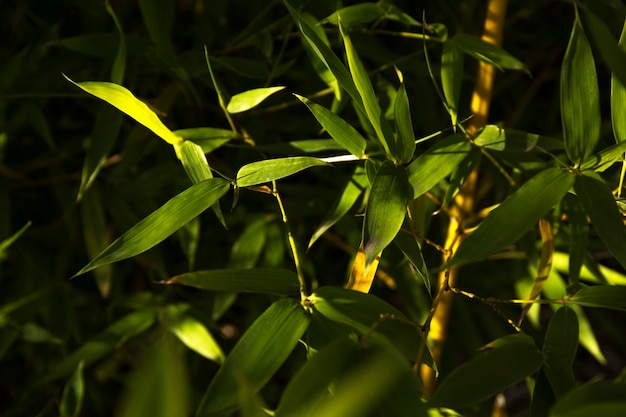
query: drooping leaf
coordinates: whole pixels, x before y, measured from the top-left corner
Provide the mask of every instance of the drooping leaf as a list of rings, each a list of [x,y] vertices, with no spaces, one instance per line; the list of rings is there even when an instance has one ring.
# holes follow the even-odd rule
[[[615,138],[618,143],[626,141],[626,118],[622,116],[626,113],[626,75],[618,76],[616,71],[613,69],[611,81],[611,116],[613,131]],[[626,19],[618,43],[619,50],[622,54],[626,54]]]
[[[61,400],[59,407],[59,412],[62,417],[78,417],[81,412],[85,389],[83,374],[84,363],[80,361],[74,372],[64,387]]]
[[[457,34],[452,39],[457,47],[461,49],[462,51],[479,60],[493,65],[498,68],[503,69],[520,70],[529,73],[528,67],[523,63],[501,48],[492,44],[486,42],[478,37],[466,34]]]
[[[444,42],[441,60],[441,79],[443,91],[447,104],[447,109],[450,115],[452,125],[455,126],[457,122],[462,81],[463,77],[464,57],[461,51],[452,38]]]
[[[449,266],[483,258],[493,254],[516,242],[525,233],[529,230],[556,204],[561,200],[574,183],[574,176],[567,172],[557,168],[550,168],[541,172],[522,185],[517,191],[512,194],[486,217],[476,230],[463,240],[452,260],[446,264]]]
[[[373,3],[365,3],[344,7],[338,10],[321,21],[320,23],[325,23],[327,22],[338,26],[340,23],[348,28],[369,23],[385,15],[385,10],[377,4]]]
[[[287,298],[273,303],[262,315],[258,317],[237,343],[224,362],[212,380],[196,412],[197,417],[221,416],[235,411],[240,406],[240,398],[237,391],[237,378],[243,378],[248,384],[251,391],[255,393],[259,391],[288,357],[298,342],[308,325],[310,317],[296,300]]]
[[[619,262],[622,266],[626,267],[626,228],[616,202],[607,184],[597,173],[590,171],[586,171],[581,175],[576,176],[576,180],[574,188],[580,200],[596,231],[607,247]]]
[[[372,184],[364,221],[362,240],[366,267],[370,265],[374,259],[394,238],[398,232],[404,220],[408,202],[412,199],[411,190],[406,172],[403,166],[395,166],[386,160],[378,170]]]
[[[238,187],[246,187],[264,183],[287,177],[308,168],[316,166],[332,166],[332,165],[318,158],[301,156],[299,157],[279,158],[259,161],[248,164],[239,169],[236,182]]]
[[[66,79],[85,91],[103,100],[129,116],[150,130],[168,143],[173,144],[181,142],[183,139],[177,136],[163,124],[156,114],[144,103],[138,99],[127,89],[117,84],[105,82],[84,82],[76,83],[66,76]]]
[[[190,306],[186,304],[169,304],[159,311],[159,321],[185,345],[190,349],[210,360],[220,364],[223,363],[225,356],[217,342],[208,330],[204,324],[190,314]]]
[[[227,106],[227,111],[230,113],[240,113],[254,108],[270,96],[284,89],[283,85],[278,87],[274,87],[258,88],[246,91],[232,96]]]
[[[429,401],[429,405],[435,407],[448,407],[452,408],[471,404],[488,398],[531,375],[535,373],[541,366],[543,359],[541,352],[536,348],[530,337],[526,336],[522,338],[516,337],[483,352],[455,369],[448,375],[443,378]]]
[[[340,117],[324,107],[313,102],[305,97],[296,94],[295,96],[307,106],[311,112],[322,126],[330,135],[333,139],[352,154],[358,158],[363,158],[366,146],[366,141],[358,131]]]
[[[400,163],[410,162],[415,151],[415,137],[412,123],[408,97],[405,84],[403,82],[397,91],[394,103],[394,117],[397,129],[397,141],[396,146],[398,154],[398,158]]]
[[[568,302],[583,306],[612,309],[626,311],[626,286],[606,285],[584,286],[572,296],[566,299]]]
[[[225,180],[218,178],[213,178],[193,185],[186,190],[174,197],[147,217],[142,220],[121,236],[78,272],[75,276],[81,275],[95,268],[135,256],[153,247],[171,235],[189,221],[197,216],[211,206],[228,191],[230,184]]]
[[[310,249],[317,239],[345,215],[365,189],[367,185],[367,180],[363,166],[359,166],[355,169],[354,173],[349,181],[346,185],[341,195],[331,210],[312,236],[307,247]]]
[[[558,309],[550,321],[543,344],[543,352],[545,356],[543,369],[549,381],[555,396],[558,399],[575,387],[575,381],[572,367],[577,349],[579,337],[579,331],[578,320],[575,312],[567,306]]]
[[[563,131],[566,150],[570,160],[579,165],[593,152],[600,135],[600,113],[598,85],[594,58],[579,17],[577,9],[570,39],[562,65],[560,94]]]
[[[548,150],[563,149],[564,147],[561,141],[547,137],[521,131],[513,129],[505,128],[495,125],[486,125],[478,134],[474,141],[475,145],[496,151],[517,152],[529,152],[539,148]]]
[[[297,276],[293,271],[279,268],[258,267],[250,269],[219,269],[190,272],[175,276],[161,283],[168,284],[177,284],[194,287],[204,290],[261,293],[283,295],[290,295],[297,294],[299,290],[299,285]]]
[[[452,172],[467,155],[471,148],[471,145],[463,135],[453,135],[441,141],[433,146],[417,158],[407,167],[407,171],[410,183],[413,188],[413,198],[416,198],[424,194],[431,189]]]

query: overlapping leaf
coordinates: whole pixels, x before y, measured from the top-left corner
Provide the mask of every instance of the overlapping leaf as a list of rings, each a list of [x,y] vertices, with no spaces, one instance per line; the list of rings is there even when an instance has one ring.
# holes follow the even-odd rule
[[[300,156],[302,157],[295,157],[272,159],[259,161],[248,164],[239,169],[236,181],[238,187],[246,187],[264,183],[287,177],[308,168],[316,166],[332,166],[318,158]]]

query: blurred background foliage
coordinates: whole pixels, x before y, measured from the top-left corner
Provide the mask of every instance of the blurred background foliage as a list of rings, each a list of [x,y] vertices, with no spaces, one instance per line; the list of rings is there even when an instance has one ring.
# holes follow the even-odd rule
[[[112,240],[190,184],[168,146],[130,119],[121,116],[69,84],[62,73],[76,80],[110,81],[119,42],[118,28],[101,0],[3,0],[0,7],[0,242],[30,225],[18,239],[0,252],[0,411],[7,416],[79,415],[137,415],[122,395],[128,380],[139,386],[163,373],[170,386],[153,388],[158,393],[170,393],[179,410],[194,409],[218,366],[172,339],[165,316],[174,302],[182,305],[193,323],[205,325],[227,353],[243,332],[275,298],[269,295],[216,293],[154,283],[190,270],[216,268],[288,267],[292,264],[280,215],[272,198],[241,189],[237,206],[231,211],[232,193],[222,200],[228,231],[208,212],[154,249],[139,256],[68,280]],[[267,155],[281,156],[299,153],[287,142],[321,137],[318,123],[290,93],[298,93],[330,107],[333,95],[310,64],[294,24],[281,0],[176,0],[135,2],[112,0],[110,4],[125,35],[127,57],[122,84],[151,106],[171,130],[203,126],[228,129],[207,69],[203,51],[206,46],[217,80],[228,95],[262,86],[283,85],[288,89],[269,98],[261,107],[234,118],[247,137],[233,141],[208,155],[210,166],[232,179],[239,167],[259,157],[245,142],[251,140]],[[572,6],[559,0],[510,1],[502,46],[528,66],[532,76],[519,72],[497,73],[490,122],[560,138],[559,87],[560,65],[569,37],[573,15]],[[398,66],[405,76],[417,138],[447,129],[451,125],[424,64],[423,41],[389,34],[407,29],[404,23],[385,21],[378,26],[353,29],[352,38],[382,100]],[[303,249],[352,173],[341,165],[331,170],[313,170],[281,181],[282,195],[297,242]],[[508,324],[486,304],[460,296],[455,300],[442,374],[458,365],[480,346],[509,332]],[[305,254],[306,275],[321,285],[343,285],[361,237],[361,218],[347,215]],[[579,350],[574,374],[583,382],[599,375],[614,377],[626,366],[624,313],[594,310],[587,313],[600,350]],[[417,1],[397,0],[391,2],[417,20],[444,24],[450,33],[481,34],[486,2],[482,0]],[[414,278],[398,250],[390,247],[380,266],[395,279],[395,289],[378,280],[371,291],[400,309],[416,322],[422,322],[430,306],[428,292]],[[516,286],[533,285],[526,261],[509,259],[464,267],[460,283],[465,290],[504,299],[516,296]],[[298,348],[261,393],[270,407],[274,407],[285,385],[303,361],[305,351]],[[493,166],[484,164],[480,208],[500,201],[510,190]],[[87,149],[96,139],[111,147],[98,175],[80,192]],[[96,341],[85,349],[83,406],[70,409],[75,363],[66,359],[89,340]],[[319,20],[353,1],[292,1]],[[624,20],[612,11],[614,3],[608,0],[588,4],[616,35]],[[466,58],[460,117],[469,117],[468,104],[476,73],[475,61]],[[589,248],[595,260],[588,265],[621,269],[592,234]],[[610,71],[598,64],[602,110],[608,112]],[[429,230],[430,241],[443,242],[446,220],[434,215]],[[423,250],[428,267],[440,266],[441,254],[427,244]],[[437,74],[441,46],[430,42],[427,48]],[[528,393],[512,394],[513,414]],[[609,122],[602,126],[604,146],[612,142]],[[337,46],[337,27],[326,26],[328,39]],[[150,369],[147,363],[168,358],[166,368]],[[523,240],[529,252],[535,251],[536,235]],[[551,309],[545,306],[535,320],[545,323]],[[514,318],[518,308],[505,306],[502,313]],[[611,169],[605,177],[617,181],[619,172]],[[567,251],[567,242],[557,242],[557,251]],[[525,330],[541,332],[541,326]],[[154,343],[162,347],[148,352]]]

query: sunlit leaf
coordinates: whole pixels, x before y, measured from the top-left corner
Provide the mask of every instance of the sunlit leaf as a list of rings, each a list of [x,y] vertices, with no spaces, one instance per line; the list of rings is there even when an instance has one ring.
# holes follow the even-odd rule
[[[576,176],[576,180],[574,188],[587,214],[590,218],[595,230],[607,247],[624,268],[626,265],[626,227],[611,191],[606,183],[597,173],[590,171],[586,171],[581,175]]]
[[[476,145],[493,150],[499,151],[516,152],[529,152],[540,148],[548,150],[560,149],[564,148],[563,142],[558,140],[542,136],[513,129],[505,128],[495,125],[486,125],[478,134],[474,141]]]
[[[624,161],[624,152],[626,152],[626,140],[617,144],[608,147],[597,153],[586,158],[584,162],[580,165],[582,170],[586,170],[591,169],[597,172],[603,172],[617,162]]]
[[[527,341],[519,338],[504,343],[479,354],[455,369],[449,375],[444,376],[429,401],[429,405],[437,407],[443,406],[452,408],[470,404],[487,399],[508,387],[535,373],[541,366],[543,359],[541,352],[535,347],[532,339],[526,336]]]
[[[258,88],[246,91],[232,96],[227,106],[227,111],[230,113],[240,113],[254,108],[270,96],[284,89],[284,85],[279,87],[274,87]]]
[[[308,168],[316,166],[332,166],[318,158],[310,157],[290,157],[288,158],[283,158],[264,160],[251,163],[243,166],[237,173],[237,186],[244,187],[260,184],[287,177]]]
[[[80,361],[74,372],[64,387],[61,400],[59,407],[59,412],[62,417],[75,417],[79,416],[81,412],[85,389],[83,374],[84,363]]]
[[[282,364],[290,354],[295,347],[308,325],[310,317],[296,300],[287,298],[279,300],[270,306],[248,329],[234,347],[212,380],[196,412],[197,417],[219,416],[232,413],[240,406],[240,398],[237,391],[237,379],[242,378],[246,380],[252,392],[258,392]]]
[[[259,293],[275,294],[282,295],[290,295],[297,294],[299,290],[299,286],[297,275],[292,271],[286,269],[262,267],[247,269],[219,269],[190,272],[175,276],[161,283],[168,284],[178,284],[197,288],[205,290]]]
[[[339,25],[339,19],[342,25],[349,27],[356,26],[369,23],[385,15],[385,10],[377,4],[373,3],[365,3],[344,7],[338,10],[321,21],[321,23],[330,23],[334,25]]]
[[[452,38],[443,44],[443,50],[441,60],[441,80],[444,94],[447,104],[447,108],[451,118],[452,126],[456,125],[457,121],[461,88],[463,77],[464,57],[461,51]]]
[[[233,131],[224,129],[207,127],[203,127],[199,128],[195,128],[181,129],[173,131],[174,134],[181,137],[186,140],[193,142],[201,146],[204,153],[207,154],[211,152],[231,140],[240,138],[240,135]]]
[[[559,202],[574,183],[574,176],[568,172],[557,168],[551,168],[541,172],[526,182],[488,215],[474,232],[464,239],[453,258],[447,265],[459,264],[486,257],[514,243],[536,224],[553,206]]]
[[[411,190],[405,169],[401,166],[395,166],[387,161],[378,170],[372,184],[364,221],[362,241],[366,268],[374,259],[394,238],[398,232],[404,220],[408,203],[411,198]]]
[[[411,160],[415,151],[415,137],[412,123],[408,97],[407,94],[405,85],[403,82],[398,89],[395,99],[394,106],[394,117],[397,128],[397,142],[396,146],[400,163],[405,163]]]
[[[598,85],[595,64],[592,52],[586,37],[576,8],[576,15],[569,42],[562,65],[560,94],[563,134],[567,153],[570,159],[577,164],[583,162],[594,150],[600,135],[600,113]]]
[[[486,42],[478,37],[466,34],[457,34],[452,39],[458,48],[460,48],[462,51],[479,60],[493,65],[501,69],[520,70],[529,73],[528,67],[523,63],[501,48]]]
[[[189,313],[189,306],[184,304],[170,304],[162,309],[159,313],[159,318],[162,324],[190,349],[210,360],[221,364],[224,360],[225,356],[217,342],[205,326],[197,319]]]
[[[573,310],[566,306],[558,309],[550,321],[543,344],[543,352],[545,356],[543,369],[549,381],[556,398],[559,398],[575,387],[575,381],[572,367],[577,349],[579,337],[579,328],[577,316]]]
[[[153,247],[171,235],[189,221],[197,216],[211,206],[229,190],[230,184],[226,181],[218,178],[214,178],[193,185],[189,188],[171,199],[166,203],[147,217],[142,220],[117,239],[95,258],[79,271],[75,276],[80,275],[95,268],[135,256]]]
[[[138,99],[129,91],[125,88],[117,84],[105,82],[85,82],[77,83],[73,81],[66,76],[66,79],[85,91],[101,99],[115,107],[149,129],[162,139],[171,144],[179,143],[183,140],[176,135],[164,125],[155,113],[144,103]]]

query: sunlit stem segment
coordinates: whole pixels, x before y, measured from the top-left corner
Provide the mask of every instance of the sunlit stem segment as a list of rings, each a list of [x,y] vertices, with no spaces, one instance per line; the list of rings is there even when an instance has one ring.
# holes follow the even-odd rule
[[[304,303],[308,296],[306,283],[296,244],[288,220],[284,206],[276,185],[276,181],[272,181],[272,195],[276,198],[281,214],[282,220],[285,226],[287,232],[289,245],[292,253],[300,286],[301,301]]]
[[[428,337],[432,356],[436,364],[440,361],[443,347],[446,338],[453,292],[447,290],[455,285],[458,275],[458,267],[454,267],[440,272],[438,291],[432,305],[431,312],[424,327],[425,332],[429,332]],[[464,236],[464,226],[467,219],[472,217],[478,170],[478,165],[471,174],[455,198],[450,210],[450,220],[445,245],[446,253],[444,257],[444,262],[455,253]],[[469,136],[475,135],[479,128],[486,124],[492,92],[495,68],[480,61],[475,88],[471,103],[471,109],[473,116],[468,127]],[[499,46],[501,42],[507,0],[489,0],[487,13],[484,26],[483,41]],[[426,390],[425,394],[430,395],[434,390],[436,382],[436,375],[433,369],[424,365],[420,367],[421,353],[415,366],[420,368],[420,374]]]

